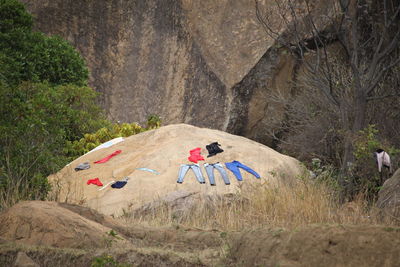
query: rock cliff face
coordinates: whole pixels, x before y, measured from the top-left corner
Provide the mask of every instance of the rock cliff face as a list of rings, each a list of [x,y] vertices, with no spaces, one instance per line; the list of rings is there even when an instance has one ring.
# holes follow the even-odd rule
[[[287,93],[294,66],[294,62],[283,56],[274,47],[274,40],[267,37],[257,20],[254,2],[246,0],[229,1],[225,0],[216,1],[172,0],[84,0],[80,1],[64,0],[23,0],[30,12],[36,16],[36,28],[48,34],[57,34],[68,40],[79,50],[86,60],[91,72],[90,85],[102,93],[100,102],[107,111],[109,118],[115,121],[130,122],[144,122],[148,114],[157,114],[161,116],[165,124],[184,122],[198,126],[219,129],[246,136],[270,145],[271,141],[265,131],[265,127],[270,127],[269,116],[282,116],[280,108],[268,102],[268,91],[279,90]],[[265,8],[274,8],[268,1],[259,1]],[[278,33],[286,30],[277,28]]]

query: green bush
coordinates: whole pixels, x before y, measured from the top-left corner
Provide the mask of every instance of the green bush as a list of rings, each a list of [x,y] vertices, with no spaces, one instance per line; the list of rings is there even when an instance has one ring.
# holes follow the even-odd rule
[[[67,42],[59,37],[55,36],[50,37],[38,32],[32,32],[32,16],[26,12],[25,8],[22,4],[15,0],[0,0],[0,63],[2,67],[0,69],[0,76],[2,80],[12,85],[17,85],[22,81],[42,82],[46,81],[53,85],[67,84],[71,83],[82,86],[86,85],[88,77],[88,70],[82,58],[76,50]]]
[[[10,205],[21,199],[45,199],[50,187],[47,181],[47,175],[57,171],[69,161],[64,152],[66,143],[81,139],[84,133],[95,131],[105,125],[102,110],[95,104],[98,93],[86,86],[88,78],[88,70],[83,59],[75,49],[67,42],[56,36],[47,36],[42,33],[32,31],[33,21],[32,17],[26,10],[23,4],[15,0],[0,0],[0,133],[0,209]]]
[[[33,20],[31,15],[27,13],[23,4],[16,0],[0,0],[0,33],[3,33],[13,31],[17,29],[21,29],[29,31],[32,29],[33,24]]]
[[[100,113],[100,109],[93,104],[96,94],[91,88],[72,85],[66,85],[53,87],[46,83],[35,83],[25,82],[16,87],[0,84],[0,148],[0,164],[1,168],[0,177],[0,200],[10,197],[3,195],[11,192],[20,191],[19,196],[25,199],[44,199],[49,189],[46,177],[50,174],[58,170],[67,163],[68,159],[64,153],[64,148],[67,141],[81,137],[83,132],[96,130],[102,124],[102,120],[95,117]],[[30,188],[26,194],[22,192],[25,187]],[[9,188],[18,186],[17,190]]]
[[[371,202],[375,201],[383,182],[377,168],[377,165],[373,157],[373,152],[380,148],[388,152],[392,159],[392,163],[394,158],[399,154],[400,150],[390,145],[385,141],[380,141],[378,137],[379,131],[377,130],[375,125],[368,125],[365,129],[361,130],[357,136],[354,143],[354,153],[355,161],[354,165],[351,169],[352,181],[353,185],[352,187],[355,194],[359,193],[363,194],[365,198]],[[383,170],[381,171],[385,172],[387,171]],[[387,175],[387,173],[383,175]]]
[[[47,181],[47,176],[57,171],[68,162],[109,140],[121,136],[126,137],[146,130],[160,127],[161,119],[156,115],[149,116],[146,129],[136,124],[112,124],[104,119],[103,111],[96,105],[97,93],[87,86],[88,70],[83,59],[73,47],[59,37],[50,37],[38,32],[32,32],[32,16],[26,12],[24,5],[15,0],[0,0],[0,142],[0,209],[11,205],[21,199],[45,199],[50,187]]]
[[[156,115],[152,115],[154,114],[148,116],[147,123],[147,127],[145,128],[136,123],[109,124],[108,126],[100,129],[94,133],[86,133],[81,139],[67,142],[64,152],[69,158],[71,160],[72,160],[90,151],[101,144],[118,137],[126,137],[140,133],[149,130],[157,128],[161,126],[161,119]]]
[[[27,32],[19,29],[15,31],[4,33],[0,33],[0,61],[2,65],[0,72],[2,79],[9,84],[17,85],[22,81],[42,82],[46,81],[53,85],[67,84],[71,83],[82,86],[86,85],[88,77],[88,70],[82,58],[72,46],[58,36],[49,37],[41,33],[35,32]]]
[[[94,257],[92,260],[91,267],[128,267],[132,265],[125,263],[121,263],[114,259],[111,255],[106,255],[107,254],[98,257]]]
[[[122,124],[111,124],[107,126],[100,129],[94,133],[89,133],[85,134],[81,139],[74,141],[69,141],[64,149],[64,153],[69,156],[70,160],[72,160],[88,152],[98,146],[112,139],[119,137],[127,137],[147,130],[136,123],[124,123]]]

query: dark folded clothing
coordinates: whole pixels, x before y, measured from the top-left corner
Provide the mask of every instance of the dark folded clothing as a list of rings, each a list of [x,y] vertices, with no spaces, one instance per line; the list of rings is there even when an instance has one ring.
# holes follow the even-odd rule
[[[89,162],[87,162],[79,164],[76,168],[75,166],[75,171],[85,170],[90,168],[90,166]]]
[[[129,179],[129,177],[125,177],[125,179],[120,181],[118,181],[112,184],[111,186],[112,188],[116,188],[118,189],[124,187],[127,183],[127,182]]]
[[[125,181],[118,181],[111,185],[112,188],[118,188],[118,189],[123,187],[128,183]]]
[[[214,142],[208,145],[206,145],[206,149],[208,150],[209,154],[207,157],[210,157],[215,155],[219,153],[223,153],[221,152],[225,151],[220,148],[221,145],[217,142]]]

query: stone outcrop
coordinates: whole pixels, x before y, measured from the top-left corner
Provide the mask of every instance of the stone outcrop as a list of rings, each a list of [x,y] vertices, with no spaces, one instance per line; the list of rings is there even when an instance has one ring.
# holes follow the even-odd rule
[[[303,170],[297,160],[288,156],[281,154],[266,146],[242,137],[229,134],[225,132],[182,124],[166,126],[150,131],[127,137],[124,141],[107,148],[100,149],[87,154],[73,161],[59,172],[48,178],[53,185],[53,191],[61,202],[66,202],[85,205],[107,215],[121,215],[125,212],[133,211],[149,204],[154,205],[157,201],[170,202],[177,205],[190,204],[192,197],[186,198],[192,194],[207,195],[223,195],[236,193],[239,187],[256,186],[265,183],[281,182],[287,184],[293,183]],[[256,171],[262,177],[258,179],[252,175],[242,170],[243,181],[239,182],[231,172],[226,169],[231,184],[226,186],[219,174],[215,169],[215,186],[210,185],[203,163],[230,162],[234,160],[239,161]],[[181,164],[194,164],[188,160],[189,151],[197,147],[201,147],[205,161],[199,161],[201,171],[205,179],[205,184],[200,184],[196,179],[192,170],[188,170],[182,184],[176,183]],[[109,186],[101,191],[99,186],[86,184],[89,179],[98,178],[105,185],[113,181],[121,180],[125,177],[130,177],[127,183],[122,189],[114,189]],[[212,157],[207,157],[208,153],[205,146],[217,140],[224,151]],[[101,164],[94,164],[94,162],[107,156],[117,150],[122,150],[120,154]],[[89,162],[91,167],[86,170],[76,172],[73,168],[84,162]],[[160,174],[142,170],[139,168],[148,168],[156,171]],[[184,192],[183,196],[179,191]]]
[[[32,259],[27,256],[27,254],[21,251],[19,252],[18,252],[14,265],[14,267],[40,267],[39,265],[35,263]]]
[[[400,217],[400,169],[398,169],[393,175],[392,177],[385,181],[380,191],[379,190],[379,195],[377,203],[377,207],[381,208],[383,212],[392,217],[396,218]]]
[[[111,230],[110,226],[117,228],[118,224],[115,222],[110,224],[111,218],[105,218],[104,220],[97,222],[80,215],[75,212],[86,208],[76,207],[74,211],[70,210],[55,202],[33,201],[25,201],[17,204],[4,212],[0,216],[0,236],[3,240],[15,242],[21,244],[33,245],[50,246],[62,248],[100,248],[109,246],[119,243],[124,243],[125,239],[121,236],[116,237],[109,234]],[[106,226],[100,224],[106,222]]]
[[[0,214],[0,238],[7,241],[0,243],[0,266],[89,266],[104,263],[116,266],[260,266],[397,266],[400,261],[400,228],[362,225],[333,225],[321,224],[298,227],[293,230],[265,227],[235,231],[204,230],[175,225],[174,226],[154,227],[121,224],[127,235],[118,235],[112,239],[113,235],[107,235],[100,239],[102,231],[111,229],[51,202],[30,201],[18,203]],[[102,247],[105,240],[114,240],[107,243],[111,246]],[[82,207],[75,206],[75,212]],[[30,225],[35,227],[28,228],[23,226]],[[18,226],[20,231],[16,233]]]
[[[254,1],[240,0],[235,1],[153,0],[123,0],[75,1],[53,0],[22,0],[34,15],[37,29],[49,34],[58,34],[70,41],[81,53],[86,60],[91,73],[90,84],[98,91],[102,93],[100,102],[106,110],[110,119],[123,122],[144,122],[149,114],[157,114],[162,117],[164,124],[183,123],[223,130],[242,135],[267,144],[271,145],[271,137],[265,132],[266,127],[273,127],[269,118],[274,117],[275,121],[283,117],[283,108],[270,101],[269,94],[274,91],[279,91],[283,94],[289,93],[289,84],[296,66],[295,62],[275,48],[275,40],[267,36],[257,19]],[[270,19],[277,24],[270,25],[279,33],[287,30],[279,20],[276,6],[265,0],[259,1],[262,8],[270,11]]]
[[[400,244],[399,237],[400,237],[399,228],[394,228],[379,226],[315,225],[311,225],[289,232],[282,229],[257,230],[249,231],[236,235],[231,235],[230,248],[230,252],[233,257],[232,266],[345,266],[396,266],[400,259],[397,246]]]

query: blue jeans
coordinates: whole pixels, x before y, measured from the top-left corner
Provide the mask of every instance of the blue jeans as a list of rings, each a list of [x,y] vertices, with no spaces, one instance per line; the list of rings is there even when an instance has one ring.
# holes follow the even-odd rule
[[[226,185],[229,185],[230,183],[228,176],[225,170],[222,165],[223,164],[217,163],[211,164],[205,163],[204,166],[208,175],[210,183],[213,186],[215,186],[214,172],[214,168],[218,170],[220,173]]]
[[[247,166],[243,164],[238,161],[234,161],[226,163],[225,162],[226,167],[235,175],[238,181],[242,181],[242,176],[239,169],[240,168],[252,174],[257,178],[259,179],[260,177],[260,175],[256,172]]]
[[[184,178],[184,177],[189,169],[192,169],[196,177],[200,184],[205,184],[205,180],[202,174],[199,164],[182,164],[179,171],[177,183],[182,183]]]

